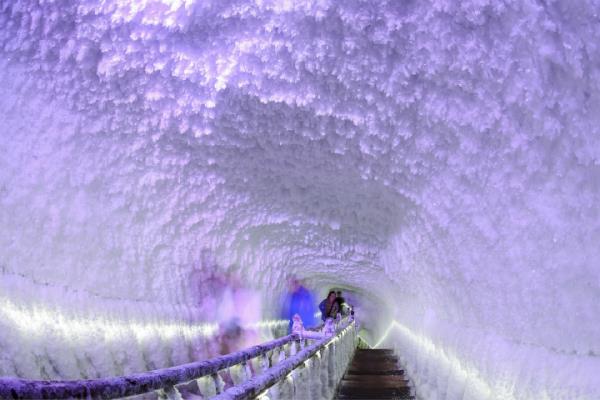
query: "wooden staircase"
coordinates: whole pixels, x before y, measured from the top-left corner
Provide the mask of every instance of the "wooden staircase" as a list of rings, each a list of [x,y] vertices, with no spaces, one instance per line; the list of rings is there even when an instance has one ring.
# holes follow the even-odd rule
[[[408,380],[404,375],[404,371],[398,368],[398,361],[392,350],[386,349],[357,349],[354,357],[346,373],[339,384],[336,397],[337,400],[358,399],[364,400],[369,399],[415,399],[411,394],[411,389]]]

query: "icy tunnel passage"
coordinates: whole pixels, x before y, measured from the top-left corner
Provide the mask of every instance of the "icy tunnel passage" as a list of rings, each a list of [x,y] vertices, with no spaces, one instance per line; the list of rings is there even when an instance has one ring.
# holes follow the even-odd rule
[[[290,276],[302,277],[316,291],[339,285],[355,298],[369,340],[396,346],[423,399],[600,399],[600,245],[600,38],[599,3],[592,1],[284,1],[106,0],[32,1],[0,0],[0,375],[36,378],[63,378],[104,376],[190,361],[181,327],[211,330],[214,307],[207,270],[233,274],[262,297],[252,306],[261,321],[277,318],[277,300]],[[126,329],[150,324],[164,328],[142,345]]]

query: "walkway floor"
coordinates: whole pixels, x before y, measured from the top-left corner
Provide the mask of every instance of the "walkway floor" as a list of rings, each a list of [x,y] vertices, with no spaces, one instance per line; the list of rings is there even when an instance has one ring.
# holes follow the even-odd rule
[[[386,349],[357,349],[354,357],[347,371],[339,385],[336,399],[342,400],[357,399],[414,399],[410,393],[410,386],[408,380],[404,375],[404,371],[398,368],[398,361],[392,350]]]

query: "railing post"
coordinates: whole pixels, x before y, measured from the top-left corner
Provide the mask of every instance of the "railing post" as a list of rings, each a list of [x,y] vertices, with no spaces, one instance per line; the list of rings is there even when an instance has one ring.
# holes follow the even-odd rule
[[[292,334],[296,334],[302,337],[302,333],[304,329],[303,322],[299,314],[295,314],[292,319],[293,323],[292,324]]]
[[[326,336],[330,336],[334,335],[336,330],[334,321],[330,318],[328,318],[325,322],[323,329],[323,334]]]
[[[183,400],[183,398],[176,387],[174,386],[167,386],[162,389],[156,391],[160,400]]]
[[[195,380],[203,398],[208,398],[216,396],[216,387],[215,382],[212,376],[204,376]]]
[[[327,372],[327,396],[330,397],[333,395],[333,391],[337,383],[334,378],[336,366],[336,341],[329,342],[328,349]]]
[[[315,353],[315,354],[312,360],[312,364],[310,369],[311,373],[311,385],[310,390],[311,398],[317,399],[321,397],[321,375],[320,375],[322,368],[322,348]]]
[[[244,380],[248,380],[252,378],[252,370],[250,364],[249,366],[249,361],[242,363],[242,367],[244,371]]]
[[[294,356],[297,352],[297,342],[299,342],[299,340],[292,340],[294,341],[290,342],[290,356]]]
[[[262,355],[261,364],[260,362],[261,369],[261,373],[268,369],[270,366],[270,362],[268,353],[266,353]]]
[[[285,352],[285,346],[281,346],[279,349],[279,352],[278,363],[280,363],[285,360],[286,357]]]
[[[214,381],[216,394],[220,394],[223,392],[225,384],[223,380],[219,374],[217,373],[215,373],[211,375],[211,376],[213,380]]]

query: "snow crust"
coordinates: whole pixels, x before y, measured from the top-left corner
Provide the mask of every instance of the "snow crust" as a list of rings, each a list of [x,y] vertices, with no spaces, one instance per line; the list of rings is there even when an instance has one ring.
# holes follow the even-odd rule
[[[0,1],[0,323],[0,374],[24,377],[75,377],[119,371],[88,333],[60,343],[51,327],[33,339],[6,318],[9,303],[29,317],[40,306],[79,318],[105,318],[124,325],[139,320],[186,325],[215,322],[215,280],[262,291],[254,319],[273,318],[288,277],[297,275],[324,292],[332,285],[348,289],[361,301],[364,327],[377,339],[394,319],[406,330],[392,329],[389,337],[419,375],[430,398],[487,398],[462,379],[451,392],[431,376],[442,354],[452,354],[454,365],[470,365],[479,382],[506,387],[504,398],[600,398],[600,384],[590,378],[598,369],[600,349],[600,104],[599,4],[595,1],[304,1],[40,1]],[[192,357],[184,339],[162,338],[152,343],[173,356],[158,356],[156,367]],[[113,344],[131,370],[149,365],[131,343],[124,340]],[[556,367],[563,364],[580,378],[563,380]],[[425,356],[416,350],[424,343],[432,344]],[[529,379],[516,379],[526,369]]]

